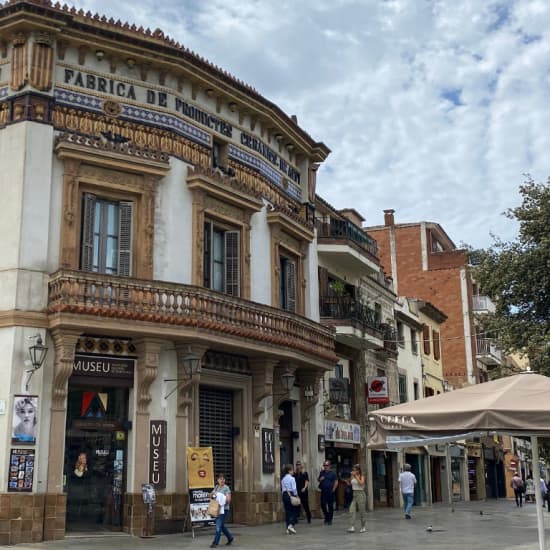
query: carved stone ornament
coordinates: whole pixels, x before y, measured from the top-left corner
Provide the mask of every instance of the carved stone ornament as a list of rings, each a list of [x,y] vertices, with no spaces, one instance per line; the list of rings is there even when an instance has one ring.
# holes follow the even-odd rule
[[[111,117],[117,117],[121,114],[122,110],[122,106],[118,102],[110,100],[105,100],[102,105],[103,112],[107,115]]]

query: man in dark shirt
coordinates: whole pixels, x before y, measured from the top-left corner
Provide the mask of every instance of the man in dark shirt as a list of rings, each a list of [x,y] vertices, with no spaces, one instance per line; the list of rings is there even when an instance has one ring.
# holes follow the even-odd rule
[[[323,469],[318,476],[319,488],[321,491],[321,506],[324,516],[324,524],[328,525],[332,524],[334,504],[334,497],[335,491],[338,485],[338,480],[336,474],[331,469],[331,465],[330,461],[326,460],[323,464]]]
[[[296,483],[298,495],[305,513],[308,523],[311,523],[311,514],[309,506],[308,488],[309,486],[309,477],[307,472],[303,470],[302,464],[299,460],[296,464],[295,474],[294,475]]]

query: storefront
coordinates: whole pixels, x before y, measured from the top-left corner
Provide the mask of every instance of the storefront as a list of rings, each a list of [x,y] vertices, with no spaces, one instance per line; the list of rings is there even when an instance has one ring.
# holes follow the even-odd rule
[[[481,444],[477,443],[467,444],[467,468],[469,492],[470,500],[483,500],[485,497],[485,483],[484,466],[482,458],[482,451]]]
[[[135,358],[77,353],[68,386],[67,417],[65,437],[64,490],[67,495],[67,510],[66,519],[67,531],[81,531],[121,530],[123,525],[123,499],[126,475],[128,430],[131,426],[128,415],[129,393],[133,385]],[[120,343],[121,347],[127,347],[127,343]],[[89,339],[90,344],[95,344],[93,339]]]
[[[428,477],[426,462],[427,455],[422,449],[416,448],[409,448],[405,454],[405,463],[411,464],[411,470],[414,474],[416,476],[417,482],[415,486],[415,493],[414,504],[418,506],[426,503],[428,499],[426,490]]]
[[[464,483],[466,466],[465,468],[465,458],[464,447],[460,445],[455,445],[451,444],[449,448],[449,452],[451,459],[451,493],[453,501],[465,500],[465,487]]]
[[[399,501],[395,497],[394,493],[398,488],[398,478],[397,453],[388,451],[372,451],[372,477],[373,503],[374,507],[393,507],[399,505]]]

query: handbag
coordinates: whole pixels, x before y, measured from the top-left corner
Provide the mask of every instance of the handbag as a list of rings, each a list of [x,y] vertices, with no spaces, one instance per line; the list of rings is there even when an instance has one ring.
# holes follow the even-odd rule
[[[298,496],[290,495],[290,502],[292,506],[300,506],[301,504],[300,498]]]
[[[207,514],[211,517],[218,517],[220,513],[220,506],[218,502],[215,498],[212,498],[209,502],[207,510]]]

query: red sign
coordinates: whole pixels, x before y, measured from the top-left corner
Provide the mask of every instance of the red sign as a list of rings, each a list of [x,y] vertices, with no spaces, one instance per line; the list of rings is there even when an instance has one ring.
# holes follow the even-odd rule
[[[389,396],[388,385],[386,376],[372,376],[367,378],[367,399],[369,404],[386,404],[390,402]]]

